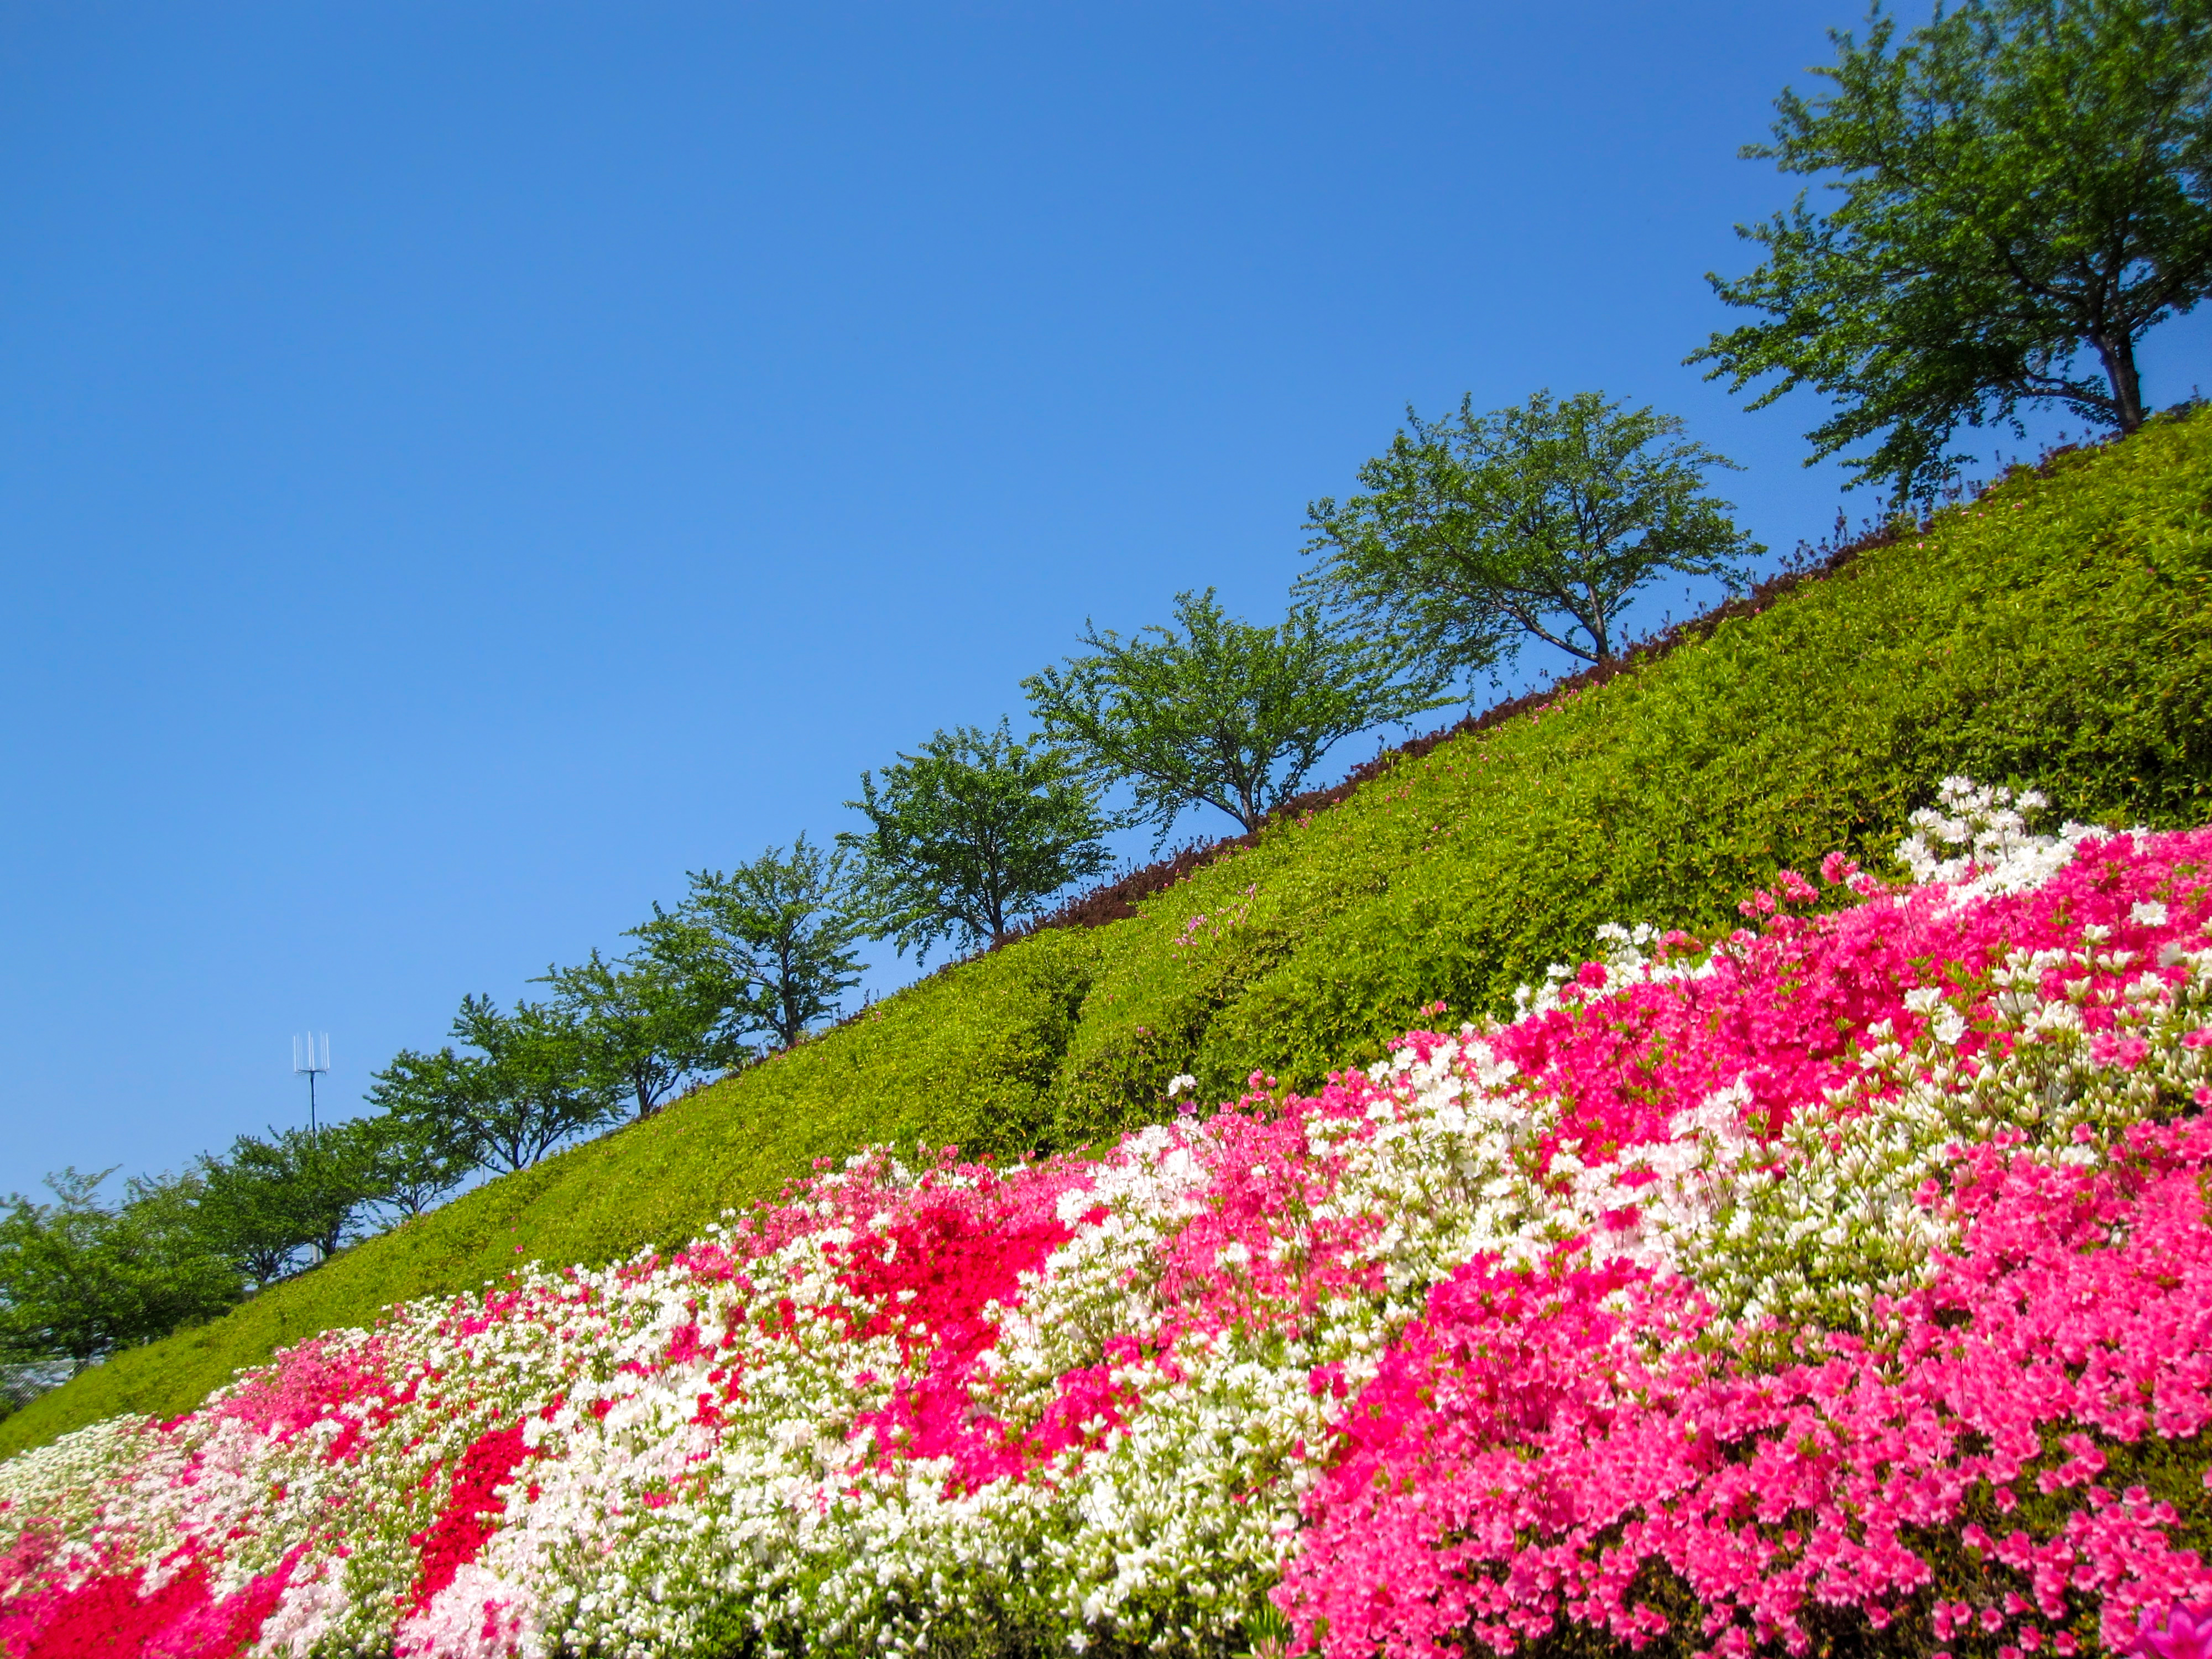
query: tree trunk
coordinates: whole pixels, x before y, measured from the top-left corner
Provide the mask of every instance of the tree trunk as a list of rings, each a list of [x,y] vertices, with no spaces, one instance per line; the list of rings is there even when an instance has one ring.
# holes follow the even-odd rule
[[[1568,606],[1570,617],[1583,626],[1593,642],[1594,653],[1584,653],[1567,643],[1565,639],[1557,641],[1576,656],[1580,656],[1595,666],[1602,666],[1611,658],[1610,614],[1599,592],[1595,580],[1586,579],[1583,588],[1581,610]],[[1571,635],[1571,627],[1561,629],[1564,635]]]
[[[2124,335],[2113,342],[2093,334],[2091,340],[2098,353],[2111,386],[2115,422],[2123,435],[2135,433],[2145,419],[2132,337]]]
[[[1242,811],[1236,815],[1244,833],[1253,833],[1265,815],[1260,806],[1253,787],[1241,785],[1238,788],[1238,799]]]

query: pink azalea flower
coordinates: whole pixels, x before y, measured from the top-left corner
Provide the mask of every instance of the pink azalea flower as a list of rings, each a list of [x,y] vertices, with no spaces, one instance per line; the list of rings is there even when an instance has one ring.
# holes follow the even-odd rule
[[[2168,1608],[2163,1628],[2158,1628],[2148,1607],[2140,1613],[2136,1638],[2126,1650],[2144,1659],[2212,1659],[2212,1606],[2192,1610],[2177,1607]]]

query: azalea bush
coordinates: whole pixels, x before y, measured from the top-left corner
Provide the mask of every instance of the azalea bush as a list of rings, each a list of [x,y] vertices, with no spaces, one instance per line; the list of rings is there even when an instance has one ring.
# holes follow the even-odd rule
[[[1886,884],[1839,857],[1751,895],[1725,938],[1608,927],[1598,957],[1526,990],[1511,1020],[1409,1034],[1386,1060],[1304,1096],[1255,1074],[1241,1100],[1127,1136],[1103,1153],[1009,1166],[866,1154],[667,1254],[592,1271],[526,1266],[477,1295],[418,1303],[295,1347],[175,1420],[113,1419],[0,1467],[0,1648],[19,1659],[87,1654],[490,1655],[1318,1650],[1330,1659],[1538,1649],[2017,1655],[2202,1646],[2212,1395],[2212,832],[2030,835],[2021,801],[1954,780],[1900,852],[1910,881]]]

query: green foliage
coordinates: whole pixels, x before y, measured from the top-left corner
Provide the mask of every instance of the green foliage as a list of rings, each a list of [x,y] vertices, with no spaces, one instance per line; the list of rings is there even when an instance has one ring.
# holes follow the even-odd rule
[[[563,1141],[605,1123],[614,1115],[623,1081],[607,1071],[580,1018],[568,1006],[520,1002],[512,1014],[502,1013],[489,997],[465,996],[452,1026],[453,1035],[481,1052],[463,1055],[448,1048],[429,1054],[404,1050],[374,1077],[368,1098],[380,1109],[422,1122],[422,1134],[468,1146],[475,1165],[513,1172],[532,1166]]]
[[[1015,741],[1003,720],[995,732],[967,726],[935,733],[921,750],[884,769],[880,787],[873,773],[862,774],[863,799],[846,804],[868,817],[868,831],[840,834],[839,843],[860,859],[857,884],[874,937],[890,938],[902,953],[915,948],[923,958],[940,939],[993,946],[1066,884],[1103,870],[1110,861],[1091,784],[1065,750]]]
[[[688,1078],[739,1063],[744,1050],[724,1030],[734,993],[726,978],[694,963],[672,960],[667,951],[649,950],[628,961],[610,963],[594,949],[586,963],[566,969],[552,968],[538,981],[553,986],[555,1003],[571,1022],[582,1040],[585,1071],[596,1084],[633,1097],[639,1118],[648,1115]]]
[[[48,1178],[52,1203],[12,1194],[0,1219],[0,1363],[16,1365],[64,1359],[74,1368],[226,1310],[240,1298],[238,1275],[209,1251],[193,1224],[198,1184],[191,1178],[131,1182],[127,1201],[118,1208],[103,1205],[95,1194],[105,1176],[66,1170]]]
[[[815,1023],[835,1013],[866,966],[851,947],[869,926],[847,866],[848,853],[812,848],[802,833],[787,854],[775,847],[731,872],[693,872],[688,897],[672,915],[655,907],[654,919],[632,932],[645,942],[644,961],[662,981],[715,1015],[699,1029],[696,1047],[683,1050],[664,1045],[661,1054],[687,1059],[690,1067],[736,1066],[746,1057],[740,1041],[749,1031],[767,1030],[781,1050],[792,1048]]]
[[[238,1136],[227,1155],[202,1158],[194,1227],[209,1248],[258,1287],[293,1272],[301,1251],[310,1251],[318,1261],[334,1255],[375,1194],[370,1139],[362,1127],[348,1122],[314,1132],[298,1128],[271,1132],[271,1138]]]
[[[488,1062],[481,1056],[464,1056],[448,1046],[432,1054],[404,1049],[373,1077],[366,1097],[395,1139],[404,1138],[425,1147],[449,1147],[461,1158],[472,1173],[484,1160],[477,1126],[477,1099],[487,1089],[480,1079]]]
[[[1683,437],[1680,418],[1609,403],[1593,392],[1555,402],[1546,391],[1521,405],[1477,416],[1467,398],[1455,416],[1430,424],[1413,412],[1387,453],[1364,464],[1358,476],[1370,494],[1310,506],[1310,550],[1321,560],[1301,584],[1352,623],[1389,637],[1443,678],[1488,668],[1533,637],[1589,663],[1608,663],[1620,650],[1618,613],[1632,594],[1662,571],[1743,580],[1740,559],[1761,550],[1729,521],[1726,503],[1705,493],[1705,470],[1735,464]]]
[[[1722,299],[1767,318],[1715,336],[1690,362],[1709,361],[1738,388],[1770,374],[1780,377],[1752,406],[1807,384],[1837,407],[1809,435],[1816,459],[1886,432],[1875,449],[1848,462],[1867,479],[1891,483],[1900,499],[1929,500],[1960,458],[1948,450],[1959,426],[2010,422],[2023,401],[2050,399],[2104,427],[2131,433],[2144,417],[2135,348],[2148,328],[2212,292],[2212,11],[2204,0],[1968,0],[1903,38],[1876,8],[1863,43],[1838,32],[1828,91],[1811,100],[1784,93],[1771,143],[1744,150],[1793,174],[1829,177],[1841,201],[1826,215],[1805,204],[1738,233],[1762,246],[1766,261],[1743,279],[1710,278]],[[2096,362],[2086,374],[2075,361],[2085,348]]]
[[[487,1185],[264,1291],[222,1320],[116,1356],[0,1425],[0,1454],[118,1411],[179,1412],[240,1366],[333,1324],[367,1322],[387,1302],[476,1285],[526,1260],[598,1262],[693,1236],[723,1209],[773,1195],[786,1180],[874,1141],[1003,1154],[1093,1138],[1170,1113],[1168,1080],[1191,1071],[1210,1100],[1237,1092],[1255,1066],[1297,1085],[1369,1058],[1440,998],[1454,1020],[1509,1008],[1513,986],[1586,952],[1600,921],[1728,927],[1744,890],[1838,848],[1878,865],[1946,773],[2042,787],[2073,817],[2169,826],[2212,819],[2212,419],[2159,420],[2111,450],[2063,459],[2047,480],[2024,475],[1775,605],[1554,706],[1405,762],[1310,822],[1282,823],[1151,901],[1137,920],[1091,931],[1049,930],[939,973],[811,1042],[610,1134]]]
[[[365,1161],[368,1202],[396,1218],[417,1217],[434,1206],[479,1167],[475,1145],[464,1127],[447,1120],[422,1115],[386,1111],[342,1125],[345,1132],[356,1137]]]
[[[4,1419],[67,1379],[77,1368],[67,1359],[14,1363],[0,1362],[0,1420]]]
[[[1042,735],[1069,748],[1102,780],[1129,784],[1137,801],[1132,821],[1154,823],[1163,842],[1180,813],[1194,804],[1212,805],[1249,832],[1280,801],[1297,793],[1322,757],[1340,739],[1379,725],[1402,721],[1451,700],[1435,695],[1444,675],[1407,672],[1399,653],[1329,627],[1314,608],[1294,609],[1279,627],[1258,626],[1226,617],[1208,591],[1176,596],[1174,628],[1153,625],[1126,642],[1111,630],[1087,629],[1082,641],[1093,650],[1023,681]]]

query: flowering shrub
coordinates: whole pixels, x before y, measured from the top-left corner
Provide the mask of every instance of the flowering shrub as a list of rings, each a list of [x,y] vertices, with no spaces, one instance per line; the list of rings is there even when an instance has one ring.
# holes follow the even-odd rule
[[[1410,1035],[1388,1060],[1301,1097],[1256,1075],[1243,1100],[1127,1137],[1104,1155],[1007,1168],[870,1154],[674,1252],[594,1271],[528,1268],[475,1296],[398,1307],[379,1326],[303,1343],[173,1422],[115,1419],[0,1467],[0,1648],[13,1656],[676,1654],[1136,1650],[1211,1654],[1289,1638],[1338,1659],[1574,1640],[1733,1654],[1846,1644],[1992,1659],[2096,1646],[2195,1654],[2212,1594],[2203,1492],[2212,1418],[2212,833],[2028,836],[2019,802],[1955,781],[1903,851],[1913,884],[1891,890],[1839,859],[1753,896],[1728,939],[1607,928],[1603,955],[1528,991],[1510,1023]]]

